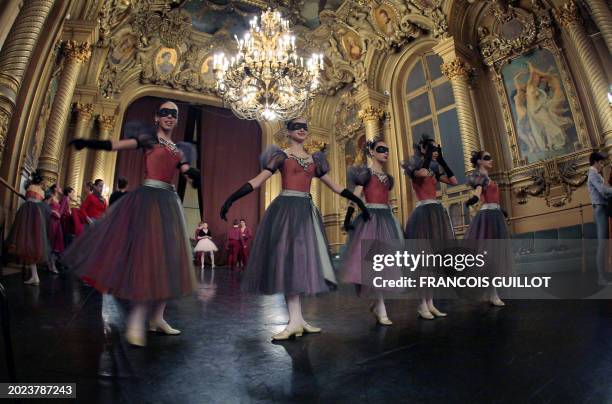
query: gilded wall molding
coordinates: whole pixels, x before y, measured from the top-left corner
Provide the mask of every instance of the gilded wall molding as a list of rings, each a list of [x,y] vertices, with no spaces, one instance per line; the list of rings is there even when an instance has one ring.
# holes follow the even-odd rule
[[[539,166],[530,170],[529,174],[531,183],[514,189],[514,194],[519,204],[523,204],[527,203],[528,196],[544,198],[547,206],[557,208],[562,207],[571,202],[573,192],[580,187],[586,182],[588,174],[587,169],[579,170],[578,165],[578,160],[575,158],[560,160],[562,159],[554,158],[542,162]]]
[[[456,78],[463,78],[467,80],[471,78],[473,75],[474,70],[469,63],[464,61],[459,58],[454,58],[452,61],[446,62],[441,65],[441,70],[444,75],[451,81]]]
[[[64,42],[63,47],[63,51],[66,57],[70,60],[74,60],[80,63],[84,63],[88,61],[91,56],[92,50],[92,45],[88,42],[82,42],[70,40]]]

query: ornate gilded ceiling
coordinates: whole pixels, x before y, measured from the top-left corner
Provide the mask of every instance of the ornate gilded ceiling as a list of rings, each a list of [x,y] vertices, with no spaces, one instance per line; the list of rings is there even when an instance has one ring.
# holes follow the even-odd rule
[[[210,62],[213,53],[221,51],[233,53],[235,49],[234,34],[241,35],[248,20],[268,6],[276,8],[294,24],[300,54],[324,53],[326,66],[322,81],[323,93],[332,94],[347,83],[357,87],[367,84],[369,75],[366,61],[378,52],[380,57],[397,51],[414,39],[426,35],[438,37],[447,35],[447,21],[440,7],[441,0],[279,0],[272,1],[248,0],[166,0],[109,0],[105,5],[100,15],[101,26],[99,47],[108,49],[108,55],[99,77],[99,86],[106,97],[113,98],[136,78],[142,83],[151,83],[183,90],[213,93],[215,84]],[[368,63],[369,68],[375,68],[375,63]]]

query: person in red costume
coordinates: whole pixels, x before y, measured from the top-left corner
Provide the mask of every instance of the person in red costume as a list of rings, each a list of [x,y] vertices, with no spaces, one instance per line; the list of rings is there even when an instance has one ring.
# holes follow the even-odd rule
[[[409,178],[418,201],[415,208],[408,218],[405,229],[405,235],[406,239],[429,240],[445,240],[454,239],[454,233],[448,213],[436,197],[437,193],[436,187],[439,181],[451,185],[457,185],[458,181],[443,157],[440,145],[436,146],[433,139],[424,133],[419,143],[414,145],[415,153],[411,159],[402,162],[402,167]],[[437,317],[444,317],[448,314],[439,311],[435,306],[433,300],[433,291],[425,288],[421,292],[421,302],[417,309],[418,315],[422,318],[431,320]]]
[[[474,190],[474,195],[466,202],[467,206],[474,205],[480,201],[482,203],[478,212],[472,220],[463,239],[469,240],[498,239],[509,239],[509,232],[505,220],[507,213],[500,205],[500,192],[497,183],[489,177],[489,172],[493,167],[493,159],[489,152],[482,150],[472,153],[471,162],[475,170],[468,178],[468,183]],[[512,258],[509,249],[500,249],[489,260],[484,272],[489,276],[510,276]],[[500,307],[506,305],[500,298],[495,287],[490,287],[487,291],[485,299],[495,306]]]
[[[70,245],[73,239],[81,233],[83,229],[83,223],[80,214],[79,208],[75,206],[76,204],[76,191],[71,187],[66,187],[63,191],[63,197],[60,203],[60,209],[62,216],[62,225],[66,248]]]
[[[227,244],[226,248],[228,255],[228,265],[232,270],[237,265],[240,248],[240,233],[239,222],[236,218],[233,222],[233,225],[228,232],[227,237]]]
[[[33,172],[30,179],[26,185],[26,202],[21,205],[17,212],[12,226],[8,236],[5,242],[5,246],[8,254],[25,264],[30,268],[31,277],[23,283],[30,285],[39,285],[40,282],[37,270],[37,264],[41,264],[49,261],[50,250],[47,231],[47,216],[46,209],[43,203],[44,197],[44,192],[42,186],[43,177],[38,170]]]
[[[56,261],[63,252],[65,248],[63,230],[61,222],[62,211],[61,213],[60,199],[62,196],[56,183],[49,188],[50,197],[48,202],[51,212],[48,224],[48,232],[51,249],[51,253],[49,263],[48,262],[49,271],[55,274],[59,273],[56,267]]]
[[[343,264],[341,269],[342,279],[346,282],[353,283],[359,296],[374,295],[375,300],[369,309],[380,325],[393,325],[388,317],[382,291],[372,291],[372,286],[362,278],[362,240],[403,240],[403,234],[400,224],[394,216],[389,203],[389,194],[394,185],[394,178],[384,170],[384,165],[387,161],[389,156],[389,146],[380,138],[375,138],[367,141],[365,148],[371,165],[351,167],[348,174],[350,183],[355,185],[354,193],[364,197],[372,218],[366,222],[360,214],[351,224],[351,219],[355,209],[354,205],[348,207],[344,222],[344,228],[350,235],[343,257]]]
[[[104,186],[104,183],[102,179],[96,179],[93,184],[93,192],[88,195],[83,202],[80,209],[80,213],[85,222],[92,225],[96,220],[99,220],[107,209],[107,203],[102,194]]]
[[[103,293],[109,293],[119,298],[131,301],[132,306],[126,322],[126,339],[131,345],[142,346],[146,345],[145,326],[148,305],[154,306],[148,330],[177,336],[181,332],[170,326],[163,317],[167,299],[191,294],[195,288],[191,249],[182,207],[172,182],[177,169],[192,180],[194,186],[200,186],[200,172],[191,166],[195,153],[193,145],[173,142],[171,135],[178,122],[178,107],[174,102],[166,101],[160,105],[155,114],[155,126],[129,123],[124,127],[124,139],[110,141],[75,139],[70,143],[79,150],[85,148],[112,151],[143,149],[145,177],[142,186],[122,197],[120,203],[92,225],[91,229],[83,233],[64,254],[63,263],[74,270],[87,282]]]
[[[243,268],[247,266],[249,251],[249,244],[252,237],[252,233],[251,229],[247,227],[245,219],[240,219],[239,229],[240,233],[239,246],[238,261],[238,265]]]
[[[365,221],[369,220],[369,214],[362,200],[349,191],[338,186],[328,174],[329,167],[324,150],[311,154],[304,149],[304,143],[308,135],[308,125],[303,118],[289,120],[286,125],[289,147],[283,151],[277,146],[270,146],[261,156],[262,171],[230,196],[221,208],[220,216],[223,220],[234,202],[259,187],[277,171],[281,172],[282,192],[268,207],[252,242],[252,249],[242,285],[243,291],[264,294],[284,293],[289,313],[289,322],[283,331],[273,336],[273,340],[284,340],[300,336],[304,333],[318,333],[322,330],[309,324],[302,317],[300,294],[312,295],[330,290],[328,284],[336,285],[336,281],[322,219],[309,194],[312,178],[318,178],[334,192],[357,203],[363,212]]]

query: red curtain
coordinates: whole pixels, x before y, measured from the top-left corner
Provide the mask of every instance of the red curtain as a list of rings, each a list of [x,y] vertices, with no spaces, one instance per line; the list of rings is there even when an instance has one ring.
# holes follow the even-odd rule
[[[209,224],[215,242],[224,252],[227,236],[227,231],[232,225],[232,220],[244,218],[254,233],[259,220],[260,202],[258,189],[235,203],[228,214],[228,222],[223,221],[219,216],[220,208],[228,196],[259,173],[259,156],[261,152],[261,129],[256,121],[240,120],[229,110],[210,106],[202,106],[200,141],[200,164],[204,185],[202,189],[203,217]]]
[[[118,152],[115,173],[115,178],[124,177],[128,179],[129,185],[129,189],[135,189],[142,183],[144,176],[143,154],[142,150],[128,150]],[[138,121],[146,123],[153,123],[155,113],[158,108],[166,99],[147,96],[136,100],[128,107],[124,118],[123,125],[131,121]],[[173,141],[182,141],[185,137],[185,130],[187,123],[189,104],[182,103],[178,101],[170,100],[177,104],[179,108],[179,117],[177,126],[172,134]],[[178,169],[173,181],[176,187],[178,181]],[[120,138],[124,137],[123,130]]]

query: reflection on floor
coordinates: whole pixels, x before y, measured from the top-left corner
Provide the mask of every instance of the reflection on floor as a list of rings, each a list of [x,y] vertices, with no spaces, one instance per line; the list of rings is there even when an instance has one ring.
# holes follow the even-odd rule
[[[337,292],[305,300],[305,318],[325,331],[284,343],[270,343],[270,335],[282,329],[287,317],[282,296],[243,296],[239,290],[239,277],[222,268],[217,268],[213,279],[209,268],[203,273],[198,295],[170,303],[166,319],[184,333],[177,337],[149,335],[147,349],[128,347],[122,337],[124,305],[108,297],[104,298],[67,274],[57,277],[43,276],[40,287],[24,286],[19,275],[7,276],[4,282],[8,289],[19,380],[23,382],[76,382],[78,402],[95,403],[119,402],[134,403],[353,402],[610,402],[612,395],[609,379],[612,368],[612,301],[508,301],[508,306],[497,310],[477,302],[449,301],[439,304],[450,317],[431,321],[416,319],[414,301],[396,300],[388,303],[389,316],[396,324],[390,327],[377,326],[367,311],[370,302],[356,298],[351,287],[343,286]],[[1,380],[8,380],[3,362]]]

